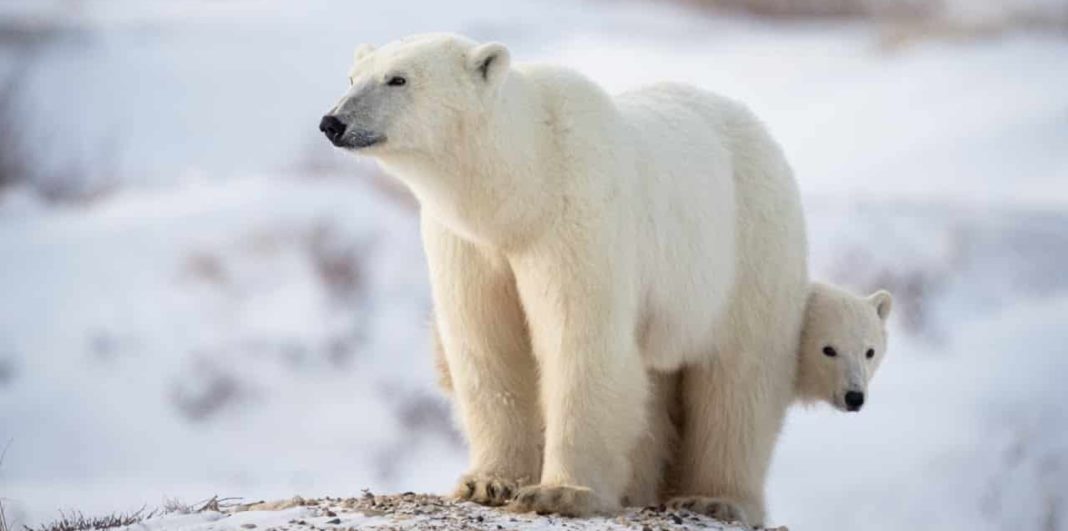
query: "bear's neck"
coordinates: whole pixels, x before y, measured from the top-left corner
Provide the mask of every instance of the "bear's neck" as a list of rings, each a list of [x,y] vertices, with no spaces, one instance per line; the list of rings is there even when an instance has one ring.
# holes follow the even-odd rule
[[[535,236],[554,213],[558,188],[545,180],[555,173],[548,166],[556,161],[547,150],[552,138],[545,130],[544,120],[539,120],[544,111],[538,92],[520,72],[512,71],[501,87],[494,110],[477,122],[464,124],[461,130],[437,153],[406,154],[381,160],[387,169],[405,181],[420,202],[423,216],[430,216],[462,237],[478,243],[491,244],[499,248],[518,248]]]

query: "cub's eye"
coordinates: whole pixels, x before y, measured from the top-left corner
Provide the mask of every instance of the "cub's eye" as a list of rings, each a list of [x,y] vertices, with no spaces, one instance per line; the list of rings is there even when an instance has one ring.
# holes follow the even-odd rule
[[[874,349],[868,349],[866,353],[866,357],[869,359],[871,359],[874,357],[875,353]]]
[[[833,347],[829,346],[825,346],[822,351],[826,356],[831,357],[835,357],[837,354],[836,350]]]
[[[386,85],[398,87],[406,85],[407,81],[404,77],[398,76],[394,76],[389,78]]]

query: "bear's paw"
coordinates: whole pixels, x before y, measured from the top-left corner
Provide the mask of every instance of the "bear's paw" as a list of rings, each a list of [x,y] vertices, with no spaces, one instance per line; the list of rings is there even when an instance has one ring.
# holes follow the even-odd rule
[[[507,507],[512,511],[521,513],[532,512],[543,515],[548,514],[556,514],[569,517],[583,517],[604,511],[599,498],[590,488],[562,485],[558,486],[540,485],[532,485],[521,489],[512,503]]]
[[[493,506],[502,506],[512,501],[519,489],[520,484],[518,481],[497,476],[484,474],[469,474],[462,477],[454,493],[455,498],[462,501],[471,501],[482,505]]]

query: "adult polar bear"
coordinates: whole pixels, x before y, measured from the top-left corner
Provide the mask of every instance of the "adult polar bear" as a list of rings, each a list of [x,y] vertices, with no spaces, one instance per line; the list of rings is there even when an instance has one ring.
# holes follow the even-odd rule
[[[458,486],[460,496],[491,505],[511,502],[516,509],[577,515],[614,510],[632,481],[648,483],[673,440],[656,427],[667,414],[654,398],[653,371],[682,371],[680,395],[683,418],[671,491],[707,501],[706,508],[739,507],[756,523],[763,521],[763,485],[773,446],[794,389],[795,357],[807,289],[805,232],[796,184],[780,149],[748,109],[729,100],[688,86],[661,84],[612,97],[573,70],[545,65],[511,65],[508,49],[497,43],[479,44],[461,36],[436,34],[410,37],[375,49],[365,44],[357,50],[347,92],[319,125],[334,145],[372,157],[409,187],[421,205],[422,229],[432,283],[436,322],[450,373],[459,416],[470,445],[470,469]]]

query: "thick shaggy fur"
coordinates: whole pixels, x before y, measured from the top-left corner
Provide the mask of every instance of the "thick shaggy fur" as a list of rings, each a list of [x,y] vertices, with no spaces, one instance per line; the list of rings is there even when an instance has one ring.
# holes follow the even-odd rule
[[[578,515],[616,510],[635,477],[649,474],[666,452],[638,445],[663,441],[662,418],[649,415],[679,392],[679,465],[671,477],[672,489],[702,501],[742,508],[754,524],[764,520],[764,479],[786,407],[792,401],[796,352],[807,290],[805,229],[795,181],[780,149],[749,110],[731,100],[687,86],[661,84],[612,97],[574,70],[542,65],[513,65],[502,44],[478,44],[458,36],[429,34],[359,51],[350,78],[353,87],[328,114],[346,129],[325,128],[334,143],[372,157],[410,188],[421,204],[423,237],[432,280],[435,315],[459,417],[470,446],[470,469],[457,487],[459,496],[492,505],[512,501],[513,509]]]
[[[866,297],[858,297],[834,286],[821,283],[811,283],[808,296],[801,339],[796,358],[795,402],[806,404],[824,402],[842,411],[850,411],[844,399],[846,393],[852,391],[868,397],[868,385],[885,357],[887,345],[886,322],[891,311],[892,297],[887,291],[881,290]],[[623,500],[626,505],[651,505],[664,501],[666,473],[676,457],[681,401],[678,395],[678,372],[660,373],[653,371],[650,376],[654,390],[647,408],[649,426],[632,454],[633,480]],[[673,505],[683,505],[690,509],[710,511],[723,518],[748,519],[739,507],[718,506],[681,496],[673,501]],[[451,378],[438,332],[433,328],[434,354],[441,389],[451,395]],[[793,367],[787,365],[781,370],[792,371]],[[831,348],[834,356],[828,355],[827,348]]]

